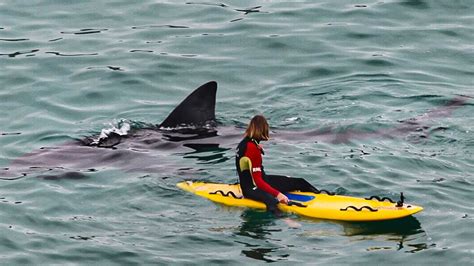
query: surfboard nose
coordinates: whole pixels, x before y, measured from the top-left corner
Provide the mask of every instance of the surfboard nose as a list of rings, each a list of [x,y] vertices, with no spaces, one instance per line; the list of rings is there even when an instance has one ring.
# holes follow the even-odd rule
[[[183,181],[185,182],[180,182],[176,184],[177,187],[185,191],[192,192],[193,194],[194,190],[192,186],[193,183],[190,181]]]

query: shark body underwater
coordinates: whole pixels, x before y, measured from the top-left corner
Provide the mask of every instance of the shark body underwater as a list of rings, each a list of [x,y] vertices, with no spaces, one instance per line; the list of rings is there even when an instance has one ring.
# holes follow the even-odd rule
[[[211,81],[196,89],[175,108],[161,124],[140,128],[132,128],[124,132],[118,130],[67,142],[55,147],[44,147],[26,154],[12,161],[9,166],[0,170],[0,179],[7,180],[19,179],[30,175],[46,179],[70,178],[74,179],[83,178],[87,172],[93,172],[103,169],[122,169],[128,172],[157,173],[171,167],[176,169],[176,161],[168,158],[170,153],[196,153],[215,150],[223,152],[234,148],[240,141],[243,136],[243,128],[221,126],[216,123],[215,110],[217,86],[216,81]],[[377,137],[386,137],[393,138],[428,129],[426,122],[431,119],[450,115],[452,111],[464,104],[467,98],[460,96],[453,99],[443,106],[433,109],[422,116],[404,121],[394,127],[368,132],[352,130],[340,131],[329,128],[313,130],[298,130],[270,129],[273,141],[310,141],[334,143],[346,143],[352,140],[371,139]]]

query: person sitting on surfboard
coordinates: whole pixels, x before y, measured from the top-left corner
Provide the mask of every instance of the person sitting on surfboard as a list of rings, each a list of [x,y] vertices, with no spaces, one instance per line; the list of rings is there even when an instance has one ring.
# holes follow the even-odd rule
[[[269,126],[267,121],[263,115],[256,115],[251,120],[245,132],[245,138],[238,144],[236,152],[236,168],[238,173],[241,189],[244,197],[259,201],[265,203],[268,211],[275,213],[278,212],[277,204],[280,202],[288,205],[288,197],[282,193],[293,191],[312,192],[318,193],[319,191],[304,179],[300,178],[294,178],[278,175],[266,175],[262,165],[262,156],[264,153],[263,148],[260,142],[269,140]]]

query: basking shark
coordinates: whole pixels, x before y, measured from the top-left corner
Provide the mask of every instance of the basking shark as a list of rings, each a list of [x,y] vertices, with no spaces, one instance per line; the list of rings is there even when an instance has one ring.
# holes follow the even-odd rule
[[[54,147],[44,147],[26,154],[12,161],[9,166],[0,170],[0,179],[7,180],[22,178],[31,175],[47,179],[68,178],[83,178],[87,172],[93,172],[103,169],[122,169],[135,172],[150,173],[162,172],[168,168],[179,169],[176,164],[176,158],[170,158],[169,154],[194,154],[207,151],[220,151],[221,160],[231,159],[224,156],[225,151],[232,149],[237,145],[243,136],[244,128],[229,127],[218,125],[215,114],[217,82],[211,81],[196,89],[181,102],[168,116],[161,124],[135,127],[125,124],[118,128],[103,130],[100,134],[70,141]],[[386,137],[393,138],[403,136],[413,132],[426,131],[429,127],[426,122],[431,119],[449,115],[457,108],[463,105],[468,98],[459,96],[442,106],[428,112],[422,116],[404,121],[394,127],[368,132],[357,130],[348,130],[342,131],[335,128],[326,128],[314,130],[301,130],[271,129],[272,139],[276,141],[310,141],[334,143],[347,143],[354,140],[371,139],[375,137]]]

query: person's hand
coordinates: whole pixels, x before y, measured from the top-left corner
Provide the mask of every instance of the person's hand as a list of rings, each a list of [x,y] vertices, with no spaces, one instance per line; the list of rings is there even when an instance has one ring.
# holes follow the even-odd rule
[[[288,200],[289,201],[288,197],[281,193],[280,192],[277,196],[277,200],[281,203],[288,204]]]

